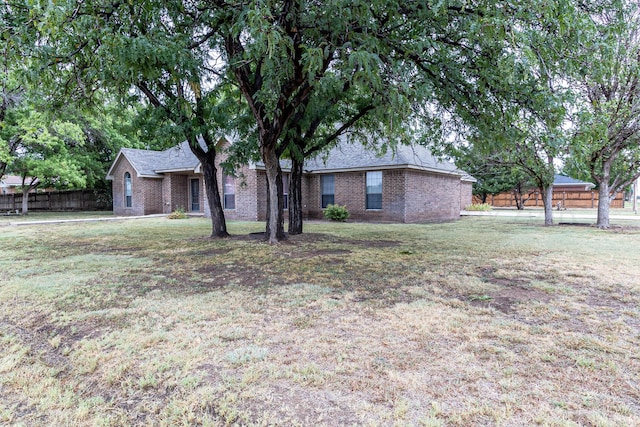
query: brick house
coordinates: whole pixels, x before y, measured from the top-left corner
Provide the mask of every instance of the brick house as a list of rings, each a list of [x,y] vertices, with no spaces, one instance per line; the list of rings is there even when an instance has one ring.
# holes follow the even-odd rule
[[[449,220],[458,218],[461,210],[471,203],[473,178],[450,163],[438,161],[426,148],[419,146],[400,146],[394,151],[389,150],[381,154],[368,150],[360,144],[350,144],[345,141],[328,152],[306,162],[302,185],[303,197],[303,212],[306,218],[322,218],[323,209],[329,204],[347,205],[351,218],[358,220],[385,221],[408,223],[413,222]],[[116,215],[143,215],[157,213],[169,213],[178,208],[210,215],[208,204],[205,198],[204,185],[199,163],[185,142],[175,147],[162,151],[131,149],[121,149],[107,174],[107,179],[113,181],[113,210]],[[232,220],[263,221],[266,215],[266,176],[262,163],[245,165],[234,172],[234,176],[225,175],[219,167],[218,178],[226,218]],[[288,206],[288,164],[282,162],[285,210]],[[224,144],[221,144],[220,162],[225,160]]]

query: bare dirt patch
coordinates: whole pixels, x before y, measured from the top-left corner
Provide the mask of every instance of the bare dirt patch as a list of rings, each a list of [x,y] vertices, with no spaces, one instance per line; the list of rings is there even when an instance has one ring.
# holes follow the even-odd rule
[[[506,314],[514,314],[517,310],[517,305],[522,304],[526,304],[536,302],[548,302],[551,298],[550,294],[537,290],[511,286],[496,292],[489,292],[486,297],[478,298],[471,298],[471,303],[473,306],[494,308]],[[501,284],[499,281],[497,284]]]

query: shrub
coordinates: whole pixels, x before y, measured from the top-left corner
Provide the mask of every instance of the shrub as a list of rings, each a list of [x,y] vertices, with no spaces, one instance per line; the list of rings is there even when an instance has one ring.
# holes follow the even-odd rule
[[[328,219],[334,221],[345,221],[349,217],[349,213],[345,205],[344,206],[329,204],[324,211],[324,216]]]
[[[172,213],[168,215],[168,219],[186,219],[187,215],[183,207],[177,207]]]
[[[465,210],[470,211],[488,211],[492,210],[492,206],[491,205],[487,203],[482,203],[484,204],[474,204],[468,205],[465,209]]]

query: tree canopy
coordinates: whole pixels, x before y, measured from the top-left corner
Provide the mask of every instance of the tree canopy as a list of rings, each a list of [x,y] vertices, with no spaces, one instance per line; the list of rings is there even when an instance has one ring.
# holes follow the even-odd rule
[[[109,3],[92,1],[32,2],[29,9],[5,5],[21,16],[17,21],[37,37],[39,77],[45,86],[67,96],[91,100],[102,87],[123,99],[136,98],[146,107],[144,116],[159,127],[171,122],[170,133],[186,140],[202,164],[212,217],[212,236],[227,236],[226,225],[218,191],[216,157],[218,142],[223,135],[237,135],[237,153],[259,153],[265,166],[268,185],[267,240],[276,242],[284,237],[280,158],[288,155],[295,163],[333,143],[337,135],[348,132],[370,141],[373,135],[385,148],[409,140],[447,147],[452,133],[503,154],[504,162],[525,170],[545,193],[546,222],[551,224],[550,197],[556,161],[569,153],[566,122],[576,99],[571,83],[584,74],[581,62],[598,46],[596,34],[608,26],[592,17],[621,16],[623,3],[611,0],[591,5],[571,0],[498,2],[481,0],[472,3],[452,1],[433,2],[382,0],[365,1],[253,0],[238,3],[225,0],[162,2],[151,0]],[[610,30],[602,45],[602,63],[612,65],[622,54],[614,34],[632,34],[627,30]],[[589,112],[590,103],[580,110],[581,135],[593,135],[599,127],[602,107]],[[603,67],[600,76],[612,75]],[[588,152],[584,143],[578,153]],[[9,34],[27,34],[21,29]]]
[[[570,167],[579,173],[588,174],[598,186],[599,197],[597,226],[609,227],[609,205],[616,195],[640,176],[640,7],[637,2],[617,2],[616,7],[594,13],[590,17],[592,27],[589,40],[575,53],[575,70],[570,76],[579,93],[575,116],[575,136],[572,142]]]

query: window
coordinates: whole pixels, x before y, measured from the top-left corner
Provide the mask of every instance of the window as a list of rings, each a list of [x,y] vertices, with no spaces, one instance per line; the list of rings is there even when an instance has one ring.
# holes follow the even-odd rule
[[[327,175],[321,175],[321,206],[324,210],[329,204],[334,204],[334,174],[329,174]]]
[[[366,172],[366,209],[382,209],[382,171],[377,171],[375,172]]]
[[[283,209],[288,209],[289,207],[289,174],[282,174],[283,194]]]
[[[235,209],[235,178],[229,175],[225,175],[223,179],[223,189],[224,205],[224,209]]]
[[[200,179],[191,179],[190,183],[191,189],[191,212],[200,212]]]
[[[125,200],[125,207],[130,208],[132,207],[132,187],[131,174],[127,171],[124,176],[124,180]]]

